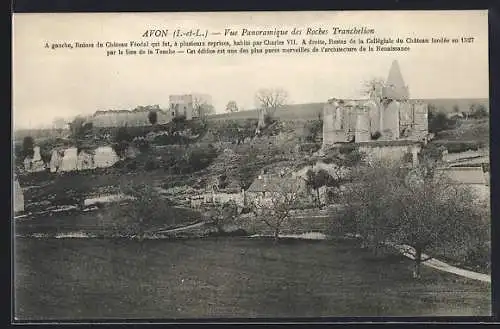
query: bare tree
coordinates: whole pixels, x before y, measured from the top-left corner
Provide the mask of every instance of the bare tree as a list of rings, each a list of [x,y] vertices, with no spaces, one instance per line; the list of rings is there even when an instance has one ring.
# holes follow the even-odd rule
[[[237,205],[234,201],[230,200],[230,201],[223,203],[217,202],[210,206],[208,210],[206,211],[205,216],[207,216],[209,221],[216,227],[219,234],[225,233],[224,226],[230,223],[234,220],[238,213]]]
[[[291,213],[301,194],[301,185],[299,179],[290,179],[282,178],[279,183],[274,184],[269,190],[265,192],[263,197],[252,201],[251,206],[253,212],[256,217],[267,225],[273,232],[274,241],[277,242],[279,240],[279,236],[285,224],[290,223],[291,217]]]
[[[215,109],[213,105],[209,101],[208,97],[204,97],[201,95],[194,95],[193,98],[193,117],[206,118],[206,116],[211,115],[215,113]]]
[[[226,106],[226,111],[230,113],[238,112],[238,110],[239,110],[236,102],[234,101],[229,101]]]
[[[269,89],[261,89],[257,92],[255,96],[256,104],[264,113],[266,116],[273,117],[277,109],[281,108],[287,103],[288,99],[288,93],[284,89],[278,88],[273,88]]]
[[[376,77],[363,82],[362,90],[361,91],[362,95],[367,96],[371,98],[380,100],[382,97],[382,90],[385,85],[385,83],[384,79],[379,77]]]
[[[167,200],[161,197],[159,193],[153,186],[146,184],[135,185],[129,184],[121,187],[121,192],[125,195],[133,199],[126,206],[120,205],[115,208],[119,212],[119,216],[115,216],[114,229],[115,233],[127,237],[142,240],[147,237],[148,233],[152,232],[155,228],[159,228],[163,225],[175,225],[176,217],[167,215],[171,212],[171,203]]]
[[[346,198],[349,202],[348,211],[353,220],[345,219],[345,223],[363,237],[364,241],[370,246],[377,248],[382,245],[392,245],[414,254],[414,266],[413,275],[416,279],[420,278],[420,264],[432,258],[423,256],[425,252],[436,252],[445,250],[449,248],[459,248],[468,249],[477,239],[488,238],[481,236],[480,229],[483,225],[481,209],[475,205],[475,197],[467,186],[455,184],[444,175],[427,172],[427,167],[418,167],[409,171],[403,168],[378,165],[374,167],[363,169],[356,178],[359,184],[352,187]]]

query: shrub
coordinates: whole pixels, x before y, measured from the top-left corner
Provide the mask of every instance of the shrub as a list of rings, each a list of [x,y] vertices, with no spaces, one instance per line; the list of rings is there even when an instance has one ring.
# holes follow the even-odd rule
[[[429,143],[424,147],[418,155],[419,159],[419,161],[424,162],[435,162],[440,161],[442,160],[443,152],[446,148],[445,146],[436,144],[434,143]]]
[[[304,143],[299,145],[299,151],[302,152],[309,153],[313,153],[317,151],[321,148],[321,144],[317,143]]]
[[[447,130],[452,128],[455,127],[456,123],[457,123],[456,119],[449,119],[445,113],[441,112],[436,113],[436,114],[433,112],[429,112],[428,118],[428,122],[429,132],[434,133],[434,134],[444,130]]]
[[[411,163],[413,158],[413,157],[412,153],[408,152],[406,152],[403,156],[402,161],[405,163]]]
[[[381,133],[378,131],[377,131],[372,134],[371,135],[371,139],[373,140],[377,140],[381,137]]]
[[[214,147],[210,145],[208,148],[204,149],[201,148],[189,150],[186,154],[188,168],[189,166],[192,171],[198,171],[207,167],[213,160],[218,155]]]
[[[176,145],[182,144],[180,145],[186,144],[190,141],[189,140],[183,136],[179,135],[161,135],[155,137],[153,143],[157,145]]]
[[[158,163],[154,160],[152,159],[148,159],[145,164],[144,167],[144,168],[146,171],[150,171],[156,169],[160,168],[159,167]]]
[[[139,139],[134,141],[134,145],[138,148],[141,153],[146,153],[149,151],[150,147],[149,143],[147,140],[141,139]]]
[[[340,154],[348,154],[358,149],[358,147],[354,144],[345,144],[341,146],[340,145],[339,150]]]
[[[193,147],[186,149],[184,153],[175,152],[167,159],[164,165],[165,170],[171,174],[186,174],[195,172],[204,169],[209,166],[218,155],[217,151],[211,144],[207,147]]]
[[[307,132],[306,141],[311,142],[315,142],[317,137],[319,137],[322,132],[323,124],[323,120],[321,119],[317,119],[319,120],[313,120],[309,121],[306,125]]]
[[[34,155],[34,142],[35,144],[33,137],[29,136],[26,136],[23,140],[22,153],[23,157],[31,157],[31,159]]]
[[[252,208],[247,206],[245,207],[243,207],[241,211],[241,214],[247,214],[252,212]]]
[[[466,264],[483,271],[489,271],[491,264],[491,253],[489,245],[486,243],[482,242],[478,243],[468,250],[464,260]]]
[[[178,116],[177,116],[172,119],[172,122],[174,126],[175,131],[179,131],[184,129],[186,125],[186,116],[182,115]]]
[[[148,114],[148,119],[151,124],[154,125],[156,124],[158,120],[158,116],[156,111],[150,111]]]

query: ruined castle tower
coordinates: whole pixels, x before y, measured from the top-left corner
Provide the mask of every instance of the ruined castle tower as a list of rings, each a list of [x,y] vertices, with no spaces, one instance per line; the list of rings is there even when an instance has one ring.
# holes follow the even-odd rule
[[[382,91],[382,97],[394,100],[409,100],[409,89],[405,84],[397,60],[394,60],[390,68],[387,80],[384,87]]]
[[[394,60],[391,65],[387,79],[382,91],[382,96],[384,104],[382,106],[380,110],[380,127],[383,139],[390,140],[400,139],[400,116],[401,104],[409,100],[409,91],[407,86],[405,84],[397,60]]]
[[[340,142],[345,142],[346,137],[345,132],[345,125],[346,119],[344,111],[344,107],[339,102],[335,100],[331,100],[324,106],[323,113],[323,145],[333,145]]]
[[[369,142],[374,140],[391,141],[403,139],[414,141],[427,139],[428,125],[427,121],[428,111],[427,104],[420,103],[409,99],[409,90],[404,81],[397,61],[395,60],[391,65],[387,79],[384,86],[372,92],[368,101],[362,102],[358,100],[342,100],[332,99],[324,106],[323,137],[323,146],[349,142]]]

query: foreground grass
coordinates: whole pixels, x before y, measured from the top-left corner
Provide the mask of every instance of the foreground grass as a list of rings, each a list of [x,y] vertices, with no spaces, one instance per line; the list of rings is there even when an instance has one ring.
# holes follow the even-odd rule
[[[347,241],[295,241],[283,242],[276,246],[271,241],[240,238],[221,238],[181,241],[152,240],[143,242],[96,239],[92,240],[62,239],[43,240],[16,239],[15,286],[15,314],[18,319],[184,318],[201,317],[303,317],[338,316],[490,315],[490,285],[465,279],[424,268],[422,281],[414,281],[411,277],[411,262],[401,256],[376,256]]]

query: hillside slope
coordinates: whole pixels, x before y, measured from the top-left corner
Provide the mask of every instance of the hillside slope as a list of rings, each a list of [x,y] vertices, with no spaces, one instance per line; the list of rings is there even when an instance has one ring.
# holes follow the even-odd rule
[[[276,117],[282,120],[309,120],[316,119],[321,114],[325,103],[290,104],[276,111]],[[419,99],[431,105],[441,112],[449,113],[454,111],[454,107],[457,105],[460,111],[469,111],[471,105],[476,104],[480,104],[489,109],[489,99]],[[253,119],[258,118],[258,111],[255,109],[252,110],[242,111],[241,112],[217,114],[209,117],[209,120],[232,120]]]

